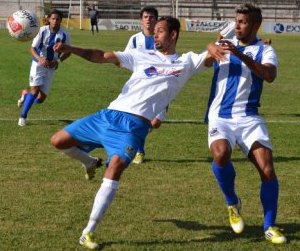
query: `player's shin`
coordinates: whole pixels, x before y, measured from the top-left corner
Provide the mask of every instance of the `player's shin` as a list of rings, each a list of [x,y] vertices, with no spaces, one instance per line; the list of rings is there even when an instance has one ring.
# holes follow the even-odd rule
[[[236,176],[234,168],[231,162],[230,162],[223,167],[217,166],[217,164],[213,160],[212,167],[215,176],[222,191],[225,197],[226,201],[229,206],[234,205],[238,203],[238,198],[235,192],[234,187],[235,176]]]
[[[278,200],[279,191],[279,187],[277,178],[274,179],[270,181],[262,182],[261,185],[260,197],[264,212],[264,230],[266,231],[270,226],[272,227],[276,225],[277,206]]]
[[[73,146],[75,147],[73,147],[66,149],[61,149],[62,153],[63,152],[70,157],[80,161],[84,166],[88,168],[89,167],[95,163],[96,159],[90,156],[89,155],[89,154],[82,150],[77,147]]]
[[[24,105],[21,115],[22,118],[27,118],[27,115],[31,107],[34,102],[34,101],[37,96],[38,95],[34,95],[30,93],[28,93],[25,97]]]
[[[111,179],[103,178],[103,181],[100,188],[97,193],[94,202],[91,214],[90,215],[89,221],[86,227],[83,231],[83,234],[87,233],[94,232],[98,224],[102,218],[105,212],[112,202],[115,196],[116,192],[118,188],[119,182]]]

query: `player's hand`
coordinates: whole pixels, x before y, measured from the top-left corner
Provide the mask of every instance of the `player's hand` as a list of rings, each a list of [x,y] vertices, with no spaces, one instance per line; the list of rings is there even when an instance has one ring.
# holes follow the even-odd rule
[[[50,68],[52,68],[56,70],[58,68],[58,64],[60,64],[55,60],[54,60],[50,62],[49,67]]]
[[[220,61],[225,61],[227,60],[226,56],[226,52],[221,46],[214,44],[216,43],[211,43],[209,44],[208,44],[207,48],[210,55],[212,57],[217,61],[219,62]]]
[[[50,62],[45,58],[40,57],[38,60],[38,64],[46,68],[50,68]]]
[[[68,53],[72,52],[70,50],[70,46],[67,45],[62,43],[63,42],[57,42],[53,47],[54,52],[59,52]]]
[[[228,52],[229,51],[236,55],[238,52],[239,54],[239,52],[236,47],[233,43],[227,40],[221,39],[219,42],[220,45],[223,50]]]

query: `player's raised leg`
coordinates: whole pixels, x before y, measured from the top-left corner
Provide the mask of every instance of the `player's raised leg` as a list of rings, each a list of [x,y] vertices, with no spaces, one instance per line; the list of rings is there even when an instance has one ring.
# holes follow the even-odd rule
[[[86,172],[85,177],[89,180],[93,179],[95,177],[96,169],[100,167],[102,163],[102,161],[99,157],[98,159],[90,156],[86,151],[84,151],[82,147],[83,143],[73,138],[68,132],[64,130],[60,130],[52,136],[51,141],[52,145],[70,157],[80,161],[82,164]]]

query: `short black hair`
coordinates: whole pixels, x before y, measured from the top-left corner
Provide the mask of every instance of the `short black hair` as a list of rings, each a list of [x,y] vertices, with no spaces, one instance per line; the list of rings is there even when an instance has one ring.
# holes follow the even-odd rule
[[[151,6],[147,6],[143,8],[140,13],[140,19],[142,19],[144,11],[145,12],[150,13],[154,15],[157,21],[158,17],[158,12],[156,8]]]
[[[49,18],[54,14],[56,14],[61,18],[59,19],[63,19],[63,13],[60,11],[56,9],[52,9],[49,14],[48,16]]]
[[[261,9],[258,7],[254,5],[249,3],[245,3],[245,4],[238,6],[235,11],[237,15],[238,14],[245,14],[250,16],[252,22],[261,25],[262,21],[262,16]]]
[[[176,41],[178,40],[180,29],[180,21],[178,19],[171,16],[162,16],[158,21],[158,22],[162,21],[166,21],[167,23],[169,33],[171,33],[174,29],[177,32]]]

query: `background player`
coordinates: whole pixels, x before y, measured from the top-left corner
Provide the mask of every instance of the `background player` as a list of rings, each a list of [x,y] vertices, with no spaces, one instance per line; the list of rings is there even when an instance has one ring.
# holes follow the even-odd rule
[[[162,17],[155,26],[155,46],[158,51],[130,50],[122,52],[105,52],[100,50],[76,48],[58,43],[55,47],[56,51],[75,54],[89,61],[96,63],[111,63],[128,69],[134,72],[124,86],[121,93],[108,107],[94,114],[79,120],[59,131],[52,137],[51,141],[54,146],[74,158],[83,162],[88,160],[89,156],[78,147],[85,145],[99,147],[103,146],[108,154],[109,163],[104,175],[103,183],[96,195],[89,221],[80,238],[80,244],[89,249],[97,249],[101,246],[94,240],[94,232],[103,215],[113,200],[122,174],[134,157],[138,148],[148,134],[151,120],[168,105],[180,90],[184,84],[192,75],[205,70],[207,53],[196,54],[189,52],[180,56],[176,52],[176,43],[179,35],[180,21],[171,17]]]
[[[208,139],[211,152],[214,160],[212,165],[213,171],[226,200],[228,207],[230,224],[235,233],[241,233],[244,229],[244,222],[241,216],[241,202],[234,190],[235,172],[231,159],[231,153],[237,143],[257,169],[261,178],[261,184],[260,197],[264,212],[264,224],[265,238],[275,244],[286,243],[286,238],[276,226],[277,205],[279,189],[278,182],[273,164],[272,149],[268,132],[263,119],[258,114],[258,108],[264,80],[268,82],[273,82],[277,74],[277,57],[272,47],[257,40],[257,33],[262,21],[261,9],[250,4],[244,4],[236,9],[235,39],[222,41],[219,46],[211,43],[208,47],[210,52],[217,60],[214,65],[214,74],[208,109],[209,128]]]
[[[99,31],[98,26],[99,11],[96,9],[95,4],[91,4],[93,5],[90,7],[88,7],[89,14],[91,27],[92,34],[94,35],[94,25],[98,34]]]
[[[53,51],[53,47],[56,42],[61,41],[64,43],[69,44],[70,40],[68,32],[60,26],[62,19],[62,13],[57,10],[52,10],[48,18],[49,24],[41,27],[38,34],[34,39],[30,50],[33,57],[31,66],[29,79],[31,90],[29,93],[26,89],[22,90],[21,97],[18,101],[18,106],[20,107],[24,104],[22,112],[18,122],[18,126],[25,126],[28,112],[34,103],[43,103],[47,96],[56,70],[59,64],[70,56],[70,53],[64,53],[61,57],[60,53],[56,53]]]

